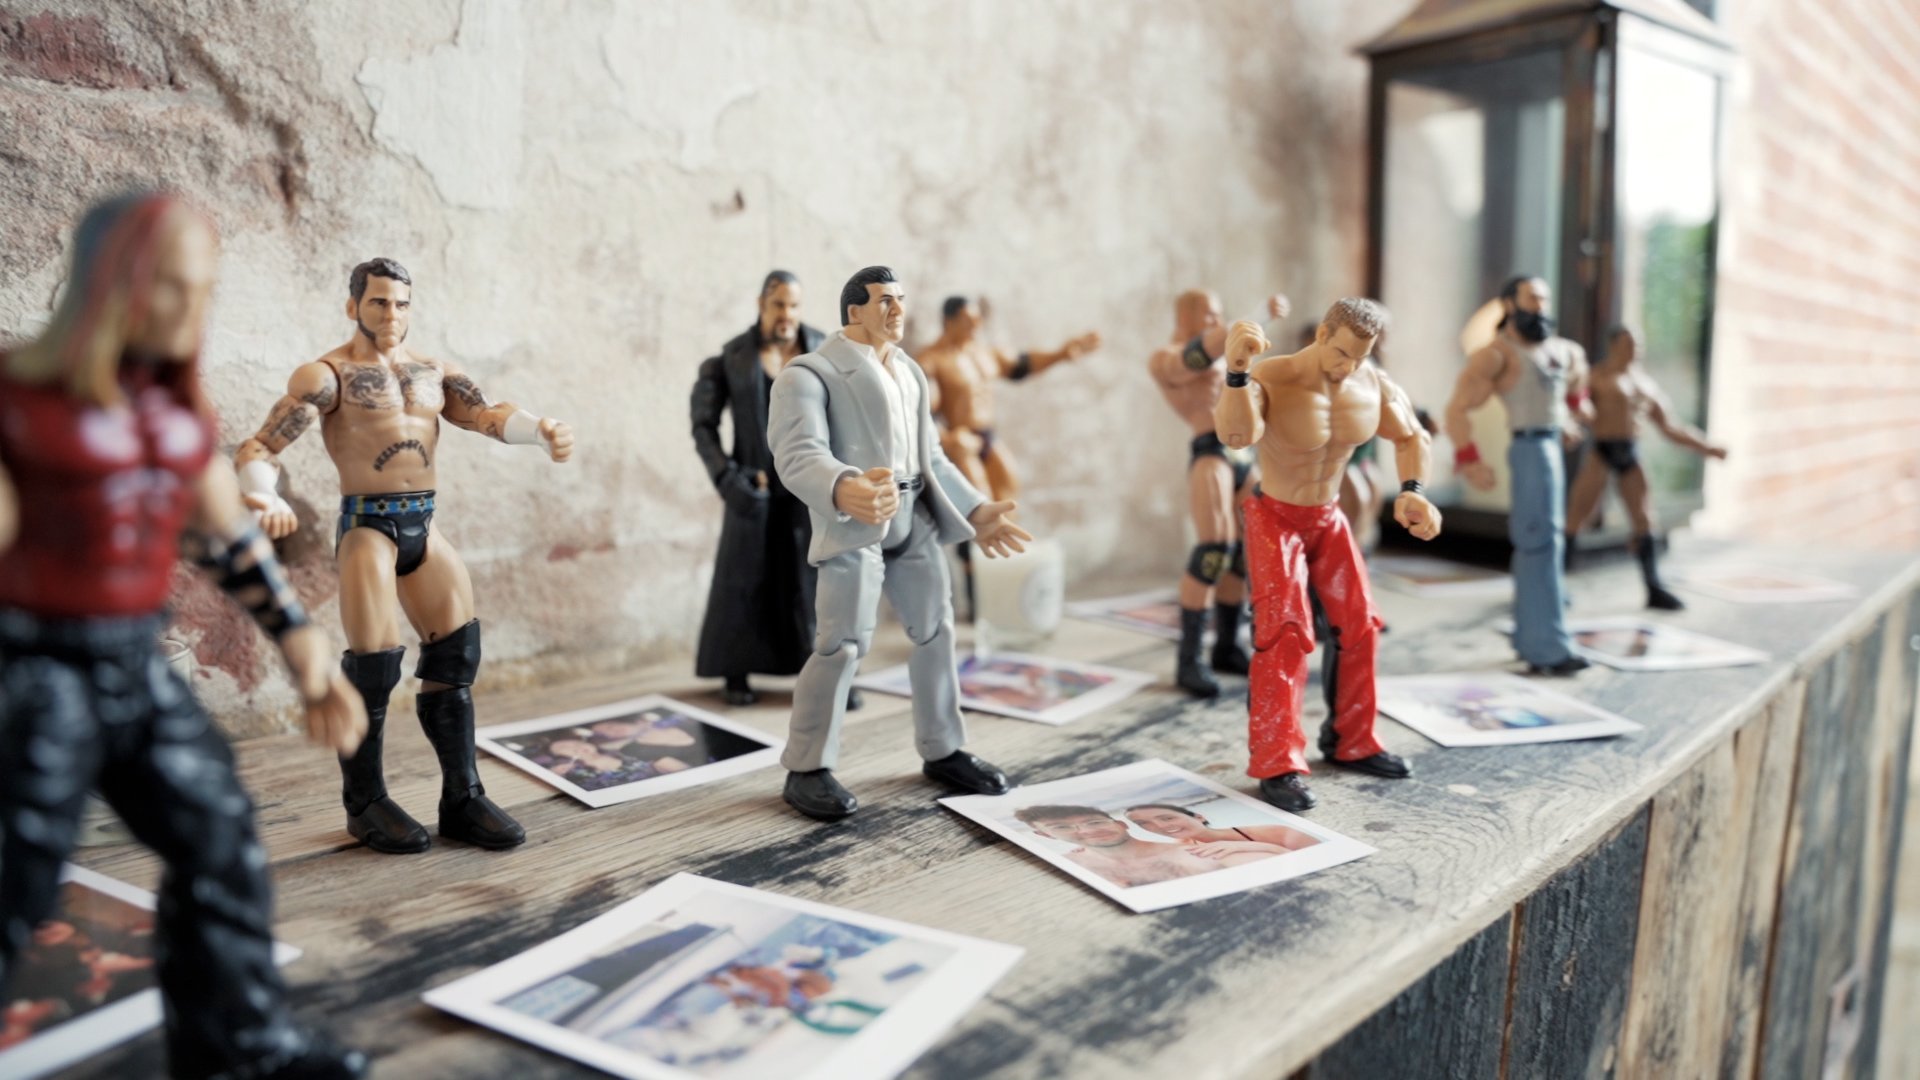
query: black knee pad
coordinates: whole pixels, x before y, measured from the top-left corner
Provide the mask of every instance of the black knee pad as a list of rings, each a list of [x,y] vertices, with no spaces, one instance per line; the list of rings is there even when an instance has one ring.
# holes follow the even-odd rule
[[[439,640],[422,644],[420,657],[414,673],[417,678],[451,687],[465,687],[473,685],[481,659],[481,634],[478,620],[474,619]]]
[[[1244,579],[1247,575],[1247,571],[1244,542],[1234,542],[1228,546],[1228,564],[1230,573]]]
[[[1189,575],[1207,586],[1215,585],[1228,569],[1231,556],[1230,545],[1222,541],[1197,544],[1191,551],[1187,571]]]

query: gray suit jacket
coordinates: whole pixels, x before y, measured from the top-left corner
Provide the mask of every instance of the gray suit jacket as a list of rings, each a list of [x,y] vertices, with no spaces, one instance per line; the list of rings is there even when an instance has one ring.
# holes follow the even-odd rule
[[[888,526],[863,524],[835,509],[832,490],[842,477],[861,474],[874,467],[892,468],[894,460],[888,393],[877,365],[870,363],[862,349],[838,333],[829,336],[819,350],[796,357],[775,379],[769,404],[768,437],[780,481],[809,508],[813,531],[808,560],[816,566],[837,555],[881,543]],[[986,499],[943,454],[929,410],[926,378],[918,363],[896,347],[891,363],[903,363],[920,385],[919,452],[926,487],[917,496],[931,510],[941,544],[972,540],[974,531],[966,519]]]

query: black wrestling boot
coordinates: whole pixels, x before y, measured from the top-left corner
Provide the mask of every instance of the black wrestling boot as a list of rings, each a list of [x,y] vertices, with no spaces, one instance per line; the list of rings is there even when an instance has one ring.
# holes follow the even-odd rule
[[[370,1062],[364,1052],[344,1047],[322,1032],[308,1029],[300,1032],[301,1048],[283,1051],[245,1065],[205,1075],[205,1080],[360,1080],[370,1074]],[[176,1072],[175,1076],[188,1076],[193,1074]]]
[[[389,797],[384,781],[382,756],[384,724],[391,692],[400,679],[404,647],[377,652],[343,654],[341,665],[346,678],[361,693],[368,717],[367,733],[354,755],[340,758],[348,832],[376,852],[395,854],[421,853],[429,849],[432,841],[426,830]]]
[[[1337,759],[1328,753],[1326,760],[1329,764],[1383,778],[1398,779],[1410,777],[1412,773],[1410,765],[1404,758],[1383,750],[1369,757],[1349,761]]]
[[[727,676],[722,693],[723,700],[730,706],[742,707],[754,705],[758,700],[758,695],[751,687],[747,676]]]
[[[1175,683],[1194,697],[1213,698],[1222,692],[1218,682],[1200,660],[1207,614],[1204,610],[1193,611],[1182,608],[1181,613],[1181,637],[1179,642]]]
[[[926,761],[923,765],[923,774],[934,781],[975,794],[1000,795],[1011,790],[1012,785],[1003,771],[971,753],[961,750],[936,761]]]
[[[1527,674],[1564,677],[1573,675],[1592,666],[1590,661],[1576,654],[1571,655],[1559,662],[1549,665],[1536,664],[1529,662]]]
[[[1651,535],[1635,537],[1633,544],[1647,591],[1649,609],[1672,611],[1684,610],[1686,606],[1682,600],[1665,588],[1658,571],[1656,541]]]
[[[487,797],[478,774],[475,752],[475,721],[470,688],[464,686],[419,694],[416,709],[422,726],[439,759],[443,783],[439,809],[439,832],[443,837],[465,841],[484,848],[503,849],[519,845],[527,838],[522,826]]]
[[[1215,640],[1211,654],[1211,666],[1214,671],[1244,677],[1250,673],[1250,656],[1241,641],[1240,629],[1243,619],[1244,605],[1236,604],[1216,604],[1214,610]]]
[[[1565,545],[1563,555],[1563,574],[1570,574],[1575,570],[1577,554],[1576,535],[1568,532],[1565,537]]]
[[[1288,812],[1300,813],[1317,806],[1317,801],[1305,783],[1305,773],[1289,772],[1276,777],[1261,779],[1259,783],[1259,793],[1262,799]]]
[[[856,711],[862,708],[864,704],[864,697],[859,689],[850,687],[847,694],[845,707],[847,711]]]
[[[842,820],[858,810],[858,799],[836,780],[828,768],[807,771],[789,772],[783,792],[783,800],[799,813],[818,821],[828,822]]]

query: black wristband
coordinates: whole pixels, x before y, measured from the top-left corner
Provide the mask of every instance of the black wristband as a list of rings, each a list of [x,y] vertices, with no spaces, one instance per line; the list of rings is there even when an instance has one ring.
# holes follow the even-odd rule
[[[1401,486],[1401,493],[1409,493],[1420,494],[1424,492],[1424,487],[1421,481],[1414,479],[1404,480]]]
[[[1008,379],[1012,381],[1020,381],[1031,375],[1033,370],[1033,364],[1031,354],[1023,351],[1017,357],[1007,374]]]
[[[252,526],[223,547],[218,540],[209,538],[197,561],[212,573],[219,587],[240,602],[263,630],[278,640],[290,631],[308,624],[308,617],[274,552],[271,542],[257,526]]]
[[[1225,385],[1230,388],[1242,388],[1248,385],[1250,378],[1250,373],[1245,371],[1229,371],[1226,376]]]

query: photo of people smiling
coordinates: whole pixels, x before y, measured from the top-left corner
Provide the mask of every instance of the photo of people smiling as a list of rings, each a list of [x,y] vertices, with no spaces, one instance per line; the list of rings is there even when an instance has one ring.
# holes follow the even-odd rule
[[[1227,894],[1296,877],[1371,854],[1371,847],[1217,785],[1163,761],[1152,760],[1063,780],[1025,786],[1005,796],[961,796],[941,800],[945,806],[998,833],[1134,911],[1148,911]]]
[[[483,728],[477,734],[478,746],[591,806],[600,807],[739,774],[773,763],[781,747],[780,741],[749,727],[658,694],[566,714]]]

